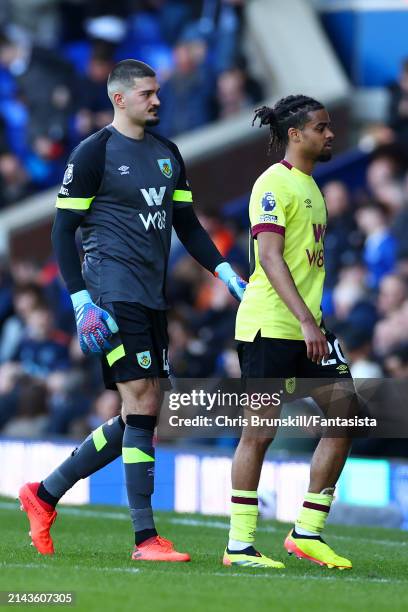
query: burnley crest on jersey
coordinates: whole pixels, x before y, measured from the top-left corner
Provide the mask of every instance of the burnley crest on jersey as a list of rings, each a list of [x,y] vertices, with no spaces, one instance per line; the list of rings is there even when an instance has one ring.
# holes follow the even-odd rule
[[[158,159],[157,161],[161,171],[166,178],[170,178],[172,177],[173,171],[170,159]]]
[[[72,163],[68,163],[68,164],[65,171],[63,179],[63,185],[67,185],[71,183],[73,179],[73,172],[74,164]]]

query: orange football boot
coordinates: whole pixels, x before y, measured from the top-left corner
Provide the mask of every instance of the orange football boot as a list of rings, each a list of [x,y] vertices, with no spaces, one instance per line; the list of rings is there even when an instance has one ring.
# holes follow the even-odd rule
[[[135,547],[132,556],[132,560],[139,561],[156,561],[179,562],[186,562],[190,561],[190,556],[186,553],[181,553],[175,550],[172,542],[160,536],[153,536]]]
[[[29,535],[31,536],[32,542],[40,554],[54,554],[54,548],[52,539],[50,535],[50,529],[57,516],[56,510],[49,511],[44,508],[37,495],[38,487],[40,483],[27,483],[20,488],[19,497],[21,504],[20,509],[26,512],[30,525],[30,530]]]

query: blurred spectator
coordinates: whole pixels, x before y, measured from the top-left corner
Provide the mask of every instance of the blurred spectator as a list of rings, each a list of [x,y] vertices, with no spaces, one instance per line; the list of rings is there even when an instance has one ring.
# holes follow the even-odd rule
[[[341,338],[344,350],[347,356],[352,376],[356,379],[379,378],[383,376],[382,368],[373,360],[372,353],[371,335],[367,331],[349,326],[341,331]]]
[[[190,39],[179,41],[174,50],[174,56],[175,68],[168,80],[163,83],[160,94],[161,103],[160,118],[160,132],[169,137],[198,128],[211,120],[212,114],[213,79],[205,67],[207,48],[206,41],[197,34]]]
[[[13,307],[12,304],[12,280],[10,272],[7,265],[6,261],[0,259],[0,329],[8,316],[12,314]]]
[[[6,131],[6,124],[4,119],[0,114],[0,155],[2,155],[9,152],[9,144]]]
[[[341,271],[339,280],[334,289],[333,294],[334,309],[336,318],[341,321],[346,320],[352,309],[359,301],[364,299],[366,295],[366,291],[364,281],[366,272],[364,267],[357,263],[355,266],[344,267]]]
[[[2,431],[4,435],[28,438],[35,438],[43,435],[46,431],[49,418],[47,412],[47,402],[46,391],[44,385],[41,381],[25,376],[19,380],[19,384],[15,389],[15,412],[14,417],[9,419]],[[10,400],[10,396],[6,397],[6,401]],[[0,398],[0,411],[2,402]]]
[[[58,45],[60,40],[60,15],[59,8],[60,0],[3,0],[6,11],[5,22],[14,24],[29,35],[30,39],[40,46],[50,48]]]
[[[246,250],[242,250],[239,243],[237,227],[231,221],[227,221],[214,214],[208,214],[198,213],[200,222],[210,235],[213,241],[223,256],[240,268],[244,276],[248,276],[246,269],[248,265],[248,260]]]
[[[17,412],[19,396],[19,382],[22,378],[21,369],[18,363],[7,362],[0,365],[0,430],[2,430],[6,423],[14,417]]]
[[[235,66],[220,73],[217,79],[216,92],[217,118],[222,119],[232,116],[244,110],[252,107],[255,103],[260,101],[262,97],[262,89],[254,79],[250,79],[249,75],[243,67]]]
[[[62,370],[60,369],[48,375],[45,383],[48,396],[48,403],[50,419],[47,428],[47,433],[65,435],[71,432],[71,428],[75,422],[81,419],[88,414],[90,405],[89,399],[83,391],[83,373],[79,370]]]
[[[377,355],[381,357],[385,356],[394,346],[403,342],[408,341],[408,300],[405,300],[401,306],[401,307],[394,311],[385,318],[378,322],[375,328],[374,339],[374,349]]]
[[[402,65],[400,75],[398,81],[391,86],[391,94],[390,99],[388,123],[398,140],[408,149],[408,59],[405,59]]]
[[[227,118],[240,112],[250,106],[251,102],[247,96],[245,90],[245,86],[244,75],[237,69],[231,69],[223,72],[218,76],[217,83],[217,117],[221,119]]]
[[[0,207],[6,206],[24,198],[31,194],[35,190],[26,171],[23,167],[18,157],[11,153],[4,153],[0,155]]]
[[[407,299],[407,289],[408,289],[406,280],[402,276],[395,274],[390,274],[382,278],[379,288],[378,301],[378,311],[381,316],[386,317],[390,315],[400,308],[405,300]]]
[[[214,64],[215,72],[218,74],[233,67],[240,52],[240,43],[242,27],[244,0],[203,0],[203,5],[201,17],[199,22],[200,30],[206,37],[211,46],[214,51]]]
[[[398,250],[397,252],[399,260],[407,258],[408,254],[408,243],[406,239],[408,232],[408,173],[407,173],[401,186],[402,196],[402,205],[393,218],[391,226],[392,233],[397,240]]]
[[[43,289],[47,302],[54,314],[55,326],[60,330],[68,334],[72,334],[76,328],[70,296],[60,275],[59,269],[54,259],[52,258],[45,263],[45,264],[38,274],[37,281]]]
[[[54,328],[52,312],[48,308],[41,306],[30,312],[27,318],[27,330],[25,338],[21,342],[15,356],[15,360],[20,363],[22,370],[26,373],[39,378],[45,378],[55,371],[68,369],[70,365],[70,359],[67,344],[68,338],[63,334]]]
[[[404,170],[406,167],[406,157],[400,147],[395,144],[385,146],[381,146],[374,152],[372,160],[368,166],[366,176],[366,180],[368,189],[372,198],[378,201],[382,201],[382,196],[384,187],[389,185],[402,178]]]
[[[171,369],[171,373],[178,378],[199,378],[213,375],[214,369],[214,355],[209,353],[205,340],[198,338],[194,333],[190,323],[179,313],[173,312],[169,318],[169,326],[168,328],[170,341],[169,346],[169,361]]]
[[[396,346],[385,356],[384,363],[386,371],[391,377],[401,379],[408,379],[408,344],[401,344]]]
[[[141,11],[144,8],[151,11],[155,9],[159,13],[159,17],[162,34],[165,40],[169,45],[174,46],[177,42],[180,36],[180,32],[183,32],[188,24],[193,22],[197,23],[202,14],[203,6],[203,0],[173,0],[171,3],[166,0],[135,0],[135,5],[141,5]]]
[[[228,378],[241,378],[241,373],[239,361],[237,352],[234,346],[225,349],[219,356],[217,360],[217,369],[215,373],[216,376],[222,376]]]
[[[17,34],[10,29],[0,34],[0,64],[9,70],[16,80],[20,94],[29,111],[30,119],[28,126],[29,139],[35,151],[40,158],[51,160],[61,157],[64,152],[64,145],[67,137],[69,117],[73,110],[76,87],[75,75],[71,65],[56,54],[49,50],[32,45],[29,39]]]
[[[40,271],[40,266],[33,256],[32,258],[28,259],[13,259],[10,263],[10,270],[12,278],[14,285],[18,285],[22,286],[31,283],[38,284],[38,280]]]
[[[351,264],[356,260],[359,243],[359,238],[356,224],[352,214],[350,196],[346,186],[341,181],[332,181],[323,186],[323,193],[326,203],[328,215],[328,224],[324,240],[325,251],[326,287],[332,288],[337,281],[339,272],[342,266]]]
[[[86,74],[81,83],[78,104],[79,110],[75,118],[76,129],[80,137],[83,138],[100,129],[111,122],[113,118],[113,112],[112,105],[108,97],[107,92],[106,85],[108,77],[115,63],[113,55],[114,50],[112,46],[103,42],[99,42],[94,44],[93,50],[87,68]]]
[[[102,424],[115,417],[120,414],[121,408],[121,402],[119,394],[115,391],[108,390],[104,390],[96,397],[90,414],[88,420],[90,430],[94,430]]]
[[[45,306],[44,296],[42,290],[38,285],[33,283],[15,287],[13,294],[13,300],[14,314],[7,319],[1,329],[0,340],[0,364],[13,358],[26,332],[27,320],[29,316],[30,312],[41,306]]]
[[[365,236],[365,240],[363,252],[363,260],[367,267],[367,286],[373,289],[377,289],[382,278],[387,274],[393,271],[396,265],[396,261],[397,243],[389,228],[385,211],[382,206],[375,204],[367,204],[358,210],[356,216],[357,222],[359,227]]]

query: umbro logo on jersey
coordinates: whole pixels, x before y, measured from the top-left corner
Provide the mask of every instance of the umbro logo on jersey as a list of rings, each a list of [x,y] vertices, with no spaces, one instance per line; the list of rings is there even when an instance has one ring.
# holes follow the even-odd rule
[[[120,170],[121,175],[126,175],[130,174],[129,171],[129,167],[125,165],[123,165],[118,168],[119,172]]]
[[[306,204],[306,208],[312,208],[312,203],[310,199],[307,199],[303,202]]]

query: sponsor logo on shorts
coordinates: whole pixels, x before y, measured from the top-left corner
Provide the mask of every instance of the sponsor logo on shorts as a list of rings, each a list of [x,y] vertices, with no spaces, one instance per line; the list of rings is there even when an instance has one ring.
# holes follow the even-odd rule
[[[136,354],[136,355],[138,363],[142,368],[147,369],[150,367],[152,362],[151,359],[150,351],[145,351],[141,352]]]
[[[67,185],[71,183],[73,179],[73,169],[74,165],[75,164],[71,163],[67,165],[64,175],[63,180],[63,185]]]
[[[289,394],[293,394],[296,388],[296,378],[294,377],[292,377],[285,380],[285,388],[287,393]]]
[[[128,175],[130,174],[129,169],[129,167],[125,165],[121,165],[118,169],[121,175]]]
[[[347,365],[343,364],[342,364],[338,366],[337,366],[336,370],[341,374],[343,374],[348,373],[349,369]]]
[[[261,214],[259,218],[259,222],[266,222],[264,223],[272,222],[276,222],[278,219],[278,217],[274,215],[268,214]]]
[[[161,171],[166,178],[170,178],[172,177],[173,171],[170,159],[158,159],[157,161]]]
[[[271,192],[265,192],[262,198],[262,202],[261,202],[263,210],[266,211],[273,211],[276,206],[276,201],[273,193]]]

